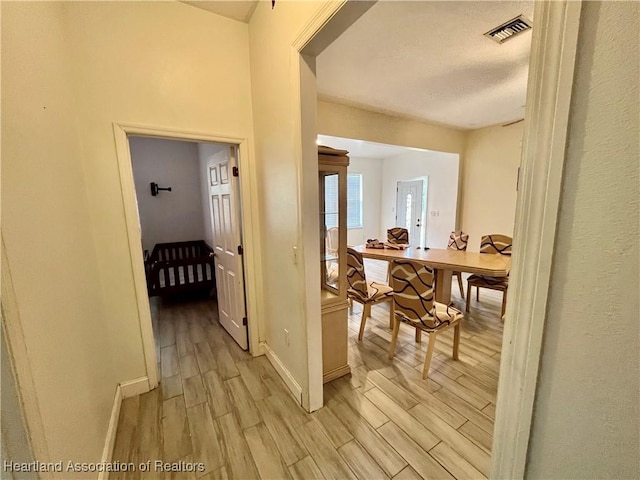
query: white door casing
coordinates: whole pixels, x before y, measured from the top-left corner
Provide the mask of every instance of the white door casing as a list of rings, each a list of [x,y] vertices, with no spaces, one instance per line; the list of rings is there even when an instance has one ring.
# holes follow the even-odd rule
[[[219,321],[244,351],[248,349],[248,345],[244,280],[243,276],[242,241],[238,190],[239,186],[233,170],[237,170],[236,159],[236,147],[230,147],[226,155],[214,155],[207,161],[209,190],[209,201],[214,243],[216,282],[218,299]]]
[[[406,228],[409,232],[409,243],[414,246],[420,246],[424,243],[422,233],[424,225],[423,206],[424,184],[423,180],[413,180],[409,181],[398,181],[397,186],[396,209],[396,226]]]

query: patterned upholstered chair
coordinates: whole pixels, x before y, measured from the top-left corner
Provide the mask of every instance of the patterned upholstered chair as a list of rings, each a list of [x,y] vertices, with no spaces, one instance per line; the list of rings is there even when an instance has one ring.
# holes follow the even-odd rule
[[[409,244],[409,233],[407,229],[402,227],[395,227],[387,230],[387,242],[393,244],[401,245],[405,244]]]
[[[394,314],[393,303],[393,290],[390,286],[379,283],[366,281],[363,259],[361,254],[351,248],[347,248],[347,280],[349,286],[347,292],[348,298],[352,301],[360,302],[363,305],[363,309],[359,331],[358,340],[361,341],[362,339],[367,318],[371,315],[371,306],[383,302],[389,302],[390,312],[390,329],[393,325]]]
[[[474,274],[467,279],[468,283],[466,303],[466,312],[469,312],[471,293],[471,287],[475,286],[477,289],[477,301],[479,301],[479,288],[485,288],[503,292],[502,306],[501,311],[501,317],[504,317],[507,297],[508,283],[508,276],[504,277],[494,277]],[[511,256],[512,246],[512,238],[508,236],[499,234],[490,234],[482,237],[481,242],[480,253],[506,255]]]
[[[469,235],[461,231],[457,232],[451,232],[449,239],[448,248],[449,249],[460,251],[466,251],[468,243]],[[464,300],[465,296],[463,286],[461,272],[457,271],[453,271],[453,276],[457,277],[461,296]]]
[[[405,323],[429,334],[429,341],[425,359],[422,378],[427,378],[433,353],[437,333],[449,327],[454,326],[453,359],[457,361],[460,335],[460,321],[463,316],[462,312],[452,307],[434,301],[434,270],[426,265],[410,260],[393,260],[391,272],[391,285],[394,291],[394,309],[396,321],[394,326],[389,354],[389,359],[393,358],[396,346],[400,323]]]

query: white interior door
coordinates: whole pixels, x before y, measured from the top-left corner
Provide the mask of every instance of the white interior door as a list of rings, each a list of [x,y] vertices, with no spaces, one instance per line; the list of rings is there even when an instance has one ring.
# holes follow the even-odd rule
[[[219,316],[220,322],[229,333],[244,350],[248,350],[248,340],[242,253],[238,183],[237,173],[236,148],[231,146],[229,150],[219,155],[215,155],[208,159],[209,183],[209,193],[212,223]]]
[[[422,231],[424,220],[423,204],[424,184],[424,180],[412,180],[410,181],[397,181],[396,215],[396,226],[406,228],[409,232],[409,243],[413,246],[424,246]]]

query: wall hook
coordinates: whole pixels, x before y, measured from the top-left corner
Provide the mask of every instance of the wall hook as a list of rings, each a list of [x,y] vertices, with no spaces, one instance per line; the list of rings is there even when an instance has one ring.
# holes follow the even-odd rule
[[[167,191],[171,192],[173,188],[169,187],[159,187],[157,183],[151,181],[150,186],[152,196],[157,196],[160,190],[161,191]]]

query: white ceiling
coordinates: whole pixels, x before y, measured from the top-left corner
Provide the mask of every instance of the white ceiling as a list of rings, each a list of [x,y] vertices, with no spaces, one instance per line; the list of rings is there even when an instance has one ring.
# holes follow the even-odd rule
[[[521,119],[524,115],[531,31],[524,32],[501,45],[485,37],[484,33],[521,14],[533,21],[533,1],[385,1],[378,2],[317,57],[318,97],[382,112],[419,119],[463,129],[473,129]]]
[[[318,135],[318,144],[331,147],[337,149],[348,151],[351,158],[358,158],[381,159],[393,157],[411,151],[427,151],[421,149],[383,144],[359,140],[337,137],[322,135]]]
[[[184,3],[215,13],[222,16],[243,22],[248,23],[258,3],[258,0],[252,1],[239,0],[227,1],[190,1],[180,0]]]

